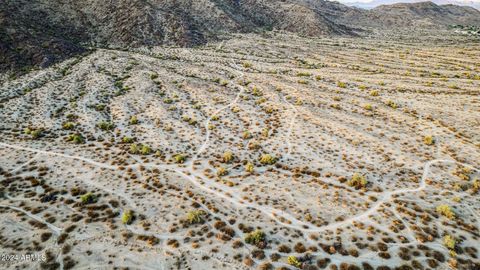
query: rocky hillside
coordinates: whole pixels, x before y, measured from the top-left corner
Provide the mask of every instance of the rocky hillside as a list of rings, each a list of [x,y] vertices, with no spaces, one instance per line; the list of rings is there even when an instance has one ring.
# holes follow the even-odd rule
[[[348,7],[337,2],[317,0],[285,0],[281,1],[265,0],[202,0],[198,1],[176,0],[124,0],[110,1],[88,0],[5,0],[0,5],[0,71],[31,66],[47,66],[51,63],[85,51],[87,46],[102,47],[107,46],[120,48],[142,46],[166,45],[173,44],[183,46],[198,45],[217,38],[219,34],[223,33],[264,31],[274,29],[292,32],[307,36],[334,35],[356,35],[361,27],[401,27],[415,25],[425,27],[440,26],[450,24],[480,24],[480,12],[472,8],[453,6],[438,6],[432,3],[402,4],[379,7],[371,11]]]

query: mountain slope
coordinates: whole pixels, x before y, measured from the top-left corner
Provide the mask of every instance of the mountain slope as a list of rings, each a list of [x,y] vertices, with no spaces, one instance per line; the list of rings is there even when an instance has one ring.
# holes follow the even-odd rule
[[[83,52],[87,46],[124,48],[141,46],[172,45],[189,46],[203,44],[210,40],[214,40],[222,33],[240,33],[261,31],[274,29],[292,32],[307,36],[334,35],[355,35],[361,27],[388,28],[417,26],[424,27],[442,27],[449,24],[469,24],[480,25],[480,12],[472,8],[449,5],[441,7],[430,2],[382,6],[369,11],[345,6],[337,2],[318,0],[285,0],[281,1],[265,0],[201,0],[197,1],[177,0],[118,0],[114,1],[86,0],[4,0],[0,6],[0,71],[21,68],[27,66],[47,66],[52,63]]]

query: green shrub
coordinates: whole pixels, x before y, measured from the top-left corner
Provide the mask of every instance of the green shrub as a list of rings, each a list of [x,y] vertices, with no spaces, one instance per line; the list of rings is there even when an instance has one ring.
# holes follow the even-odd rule
[[[95,105],[95,110],[99,111],[103,111],[105,109],[106,105],[104,104],[99,104]]]
[[[181,154],[178,154],[173,157],[176,163],[184,163],[186,161],[186,157],[185,156]]]
[[[347,86],[348,85],[344,82],[339,81],[338,83],[337,81],[337,86],[341,88],[346,88]]]
[[[261,158],[260,159],[260,163],[264,165],[271,165],[275,163],[276,163],[276,158],[269,154],[262,154]]]
[[[134,138],[126,136],[125,135],[122,139],[122,142],[125,143],[132,143],[134,142]]]
[[[92,193],[90,192],[85,194],[80,197],[80,201],[84,204],[86,204],[95,203],[97,200],[96,196]]]
[[[222,176],[226,176],[228,174],[228,170],[223,167],[218,167],[217,170],[217,176],[221,177]]]
[[[242,134],[242,138],[244,139],[248,139],[252,138],[252,136],[250,132],[246,130],[246,132],[245,130]]]
[[[265,241],[266,236],[264,232],[261,230],[258,229],[254,231],[249,233],[245,236],[245,242],[252,245],[256,245],[260,243],[261,242]]]
[[[444,216],[449,219],[453,219],[455,218],[455,214],[452,210],[449,205],[444,205],[446,204],[437,206],[436,210],[439,214]]]
[[[150,146],[143,144],[142,145],[140,151],[141,154],[143,155],[147,155],[151,153],[152,152],[152,148],[151,150]]]
[[[66,130],[70,130],[74,128],[75,127],[75,123],[71,122],[65,122],[62,126],[62,128]]]
[[[42,136],[43,134],[42,135],[43,130],[41,129],[35,129],[37,130],[32,130],[30,133],[31,137],[34,139],[36,139]]]
[[[357,189],[364,188],[365,188],[368,182],[367,181],[365,177],[366,176],[360,175],[362,174],[355,173],[352,177],[347,183],[349,186],[354,187]]]
[[[366,104],[362,107],[366,110],[370,110],[369,111],[373,110],[373,108],[371,104]]]
[[[130,146],[130,153],[133,154],[138,154],[147,155],[151,153],[152,151],[152,150],[149,145],[143,144],[133,144],[131,145]]]
[[[244,68],[251,68],[252,67],[252,63],[248,62],[243,62],[242,64]]]
[[[102,121],[97,124],[97,126],[101,129],[106,131],[113,130],[115,127],[115,125],[111,122]]]
[[[425,136],[423,140],[426,145],[433,145],[435,144],[435,140],[433,136],[429,135],[430,136]]]
[[[254,165],[250,162],[248,162],[245,166],[245,168],[246,172],[251,173],[253,173],[254,169]]]
[[[450,235],[446,235],[443,240],[444,244],[448,249],[453,250],[454,250],[456,245],[456,241],[454,237]]]
[[[129,124],[132,125],[138,124],[138,120],[136,116],[131,116],[130,121],[129,119]]]
[[[81,134],[77,133],[76,134],[72,134],[67,137],[67,141],[70,141],[76,144],[80,144],[85,142],[85,140],[83,136]]]
[[[298,72],[297,75],[297,77],[309,77],[313,74],[306,72]]]
[[[204,220],[205,212],[201,210],[193,210],[187,213],[186,221],[190,224],[202,223]]]
[[[386,105],[394,109],[398,108],[398,106],[394,101],[390,100],[389,99],[386,103]]]
[[[43,130],[41,128],[37,129],[29,128],[28,127],[24,129],[24,134],[29,135],[34,139],[38,139],[37,138],[41,137]]]
[[[133,222],[134,216],[133,211],[131,210],[125,210],[122,215],[121,219],[123,224],[129,225]]]
[[[223,155],[223,162],[227,163],[231,163],[229,162],[233,161],[234,157],[233,153],[230,151],[226,151]]]
[[[288,256],[287,261],[288,264],[297,268],[302,268],[302,263],[296,258],[298,257],[296,257],[292,255],[293,256]]]

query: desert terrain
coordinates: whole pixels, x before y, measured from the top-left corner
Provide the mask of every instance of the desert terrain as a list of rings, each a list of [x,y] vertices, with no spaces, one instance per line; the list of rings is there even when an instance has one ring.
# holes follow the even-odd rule
[[[480,269],[480,52],[477,38],[446,31],[428,32],[409,38],[399,33],[362,37],[305,37],[279,32],[260,34],[235,34],[233,38],[196,47],[159,46],[124,49],[96,48],[43,69],[34,69],[21,76],[0,76],[0,237],[1,269],[326,269],[336,270]],[[40,258],[22,260],[9,255],[39,254]]]

